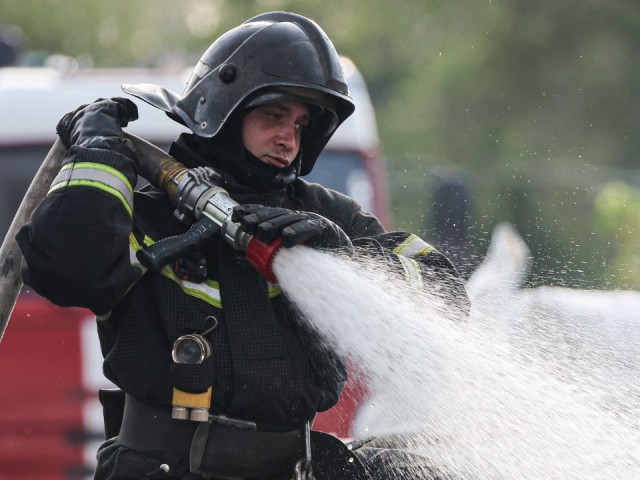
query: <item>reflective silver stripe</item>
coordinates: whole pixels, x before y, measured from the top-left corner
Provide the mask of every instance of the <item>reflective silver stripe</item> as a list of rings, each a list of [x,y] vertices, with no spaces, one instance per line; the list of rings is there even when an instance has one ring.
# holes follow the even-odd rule
[[[180,279],[169,266],[165,266],[161,272],[162,275],[177,283],[186,294],[200,299],[218,308],[223,309],[219,283],[220,282],[208,279],[201,283],[192,282],[184,279]],[[269,287],[269,299],[281,294],[279,286],[270,284]]]
[[[48,194],[61,188],[77,186],[87,186],[99,189],[117,197],[122,203],[127,212],[132,216],[133,206],[133,188],[131,184],[121,172],[114,168],[103,164],[86,162],[69,163],[63,167],[53,181]]]
[[[218,308],[222,308],[219,283],[217,281],[207,280],[202,283],[196,283],[181,279],[172,271],[170,267],[166,266],[161,271],[162,275],[170,279],[178,284],[186,294],[200,299]]]
[[[418,263],[414,260],[405,256],[397,255],[402,265],[406,281],[421,287],[423,286],[423,281],[420,267]]]
[[[209,304],[218,308],[222,308],[222,303],[219,282],[209,279],[202,283],[197,283],[184,279],[179,278],[169,266],[165,266],[161,271],[162,275],[178,284],[186,294],[204,301]],[[130,257],[132,265],[141,268],[146,271],[137,258],[136,253],[143,248],[132,233],[129,238],[130,244]],[[281,293],[279,285],[268,283],[269,298],[273,298]],[[149,237],[145,236],[143,243],[148,246],[155,242]]]
[[[200,79],[207,75],[211,69],[211,67],[210,67],[201,61],[199,61],[195,67],[193,73],[195,75]]]
[[[434,249],[434,247],[424,241],[414,234],[411,234],[404,242],[393,250],[394,253],[407,257],[412,258],[429,255]]]
[[[208,280],[203,283],[195,283],[178,277],[169,266],[164,266],[160,273],[167,278],[177,283],[184,292],[189,295],[200,299],[218,308],[222,308],[220,290],[218,282]],[[139,261],[136,254],[143,248],[132,233],[129,237],[130,251],[130,259],[132,266],[140,268],[146,272],[147,270]],[[144,245],[148,246],[153,244],[155,241],[146,235],[143,240]]]

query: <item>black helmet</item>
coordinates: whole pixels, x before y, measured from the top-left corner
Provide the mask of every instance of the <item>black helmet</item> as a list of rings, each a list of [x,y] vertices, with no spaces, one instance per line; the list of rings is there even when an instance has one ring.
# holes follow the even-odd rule
[[[182,96],[163,87],[149,84],[123,85],[123,90],[167,112],[170,117],[183,124],[200,137],[211,138],[216,136],[239,107],[245,109],[262,104],[286,101],[296,101],[316,106],[312,127],[302,138],[300,174],[304,175],[310,172],[318,156],[336,129],[354,110],[338,53],[324,31],[314,22],[300,15],[286,12],[270,12],[254,17],[219,37],[202,56],[191,75]]]

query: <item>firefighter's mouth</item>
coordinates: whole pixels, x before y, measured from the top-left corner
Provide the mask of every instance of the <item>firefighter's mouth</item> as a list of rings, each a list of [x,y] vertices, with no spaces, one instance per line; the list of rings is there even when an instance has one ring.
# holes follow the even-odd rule
[[[267,155],[265,158],[266,159],[268,164],[281,168],[287,167],[289,165],[289,161],[287,158],[278,156]]]

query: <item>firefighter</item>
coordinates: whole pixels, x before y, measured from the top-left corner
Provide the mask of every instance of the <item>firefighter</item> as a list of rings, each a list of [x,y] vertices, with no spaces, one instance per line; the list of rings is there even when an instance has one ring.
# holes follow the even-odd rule
[[[184,233],[190,228],[175,214],[165,192],[148,185],[135,191],[139,162],[122,129],[138,117],[135,103],[125,98],[109,98],[82,106],[61,118],[56,131],[69,150],[49,192],[17,237],[23,256],[23,281],[57,305],[86,307],[95,313],[106,375],[123,393],[123,405],[104,391],[105,423],[109,439],[98,450],[95,478],[274,479],[308,478],[366,478],[349,466],[359,462],[336,440],[309,430],[315,414],[335,406],[346,380],[345,363],[303,322],[278,286],[268,282],[218,234],[209,237],[158,273],[143,266],[137,253],[147,246]],[[384,257],[390,269],[404,271],[410,266],[425,280],[426,288],[443,285],[458,302],[453,306],[465,314],[467,302],[462,284],[449,260],[417,237],[403,232],[386,233],[378,220],[350,198],[303,180],[336,129],[354,110],[337,53],[325,33],[313,21],[293,13],[273,12],[256,16],[218,38],[202,56],[181,95],[157,85],[123,85],[124,91],[162,110],[191,130],[174,141],[169,153],[188,168],[212,167],[219,175],[218,182],[239,205],[232,216],[242,230],[268,241],[280,238],[286,248],[302,243],[314,248]],[[336,450],[332,461],[323,461],[320,449]]]

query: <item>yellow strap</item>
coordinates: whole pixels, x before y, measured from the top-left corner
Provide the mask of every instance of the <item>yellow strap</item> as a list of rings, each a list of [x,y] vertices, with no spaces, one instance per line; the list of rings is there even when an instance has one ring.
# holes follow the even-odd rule
[[[189,393],[174,387],[173,390],[172,404],[175,406],[180,406],[190,408],[209,408],[211,404],[212,392],[212,387],[209,387],[207,391],[202,393]]]

